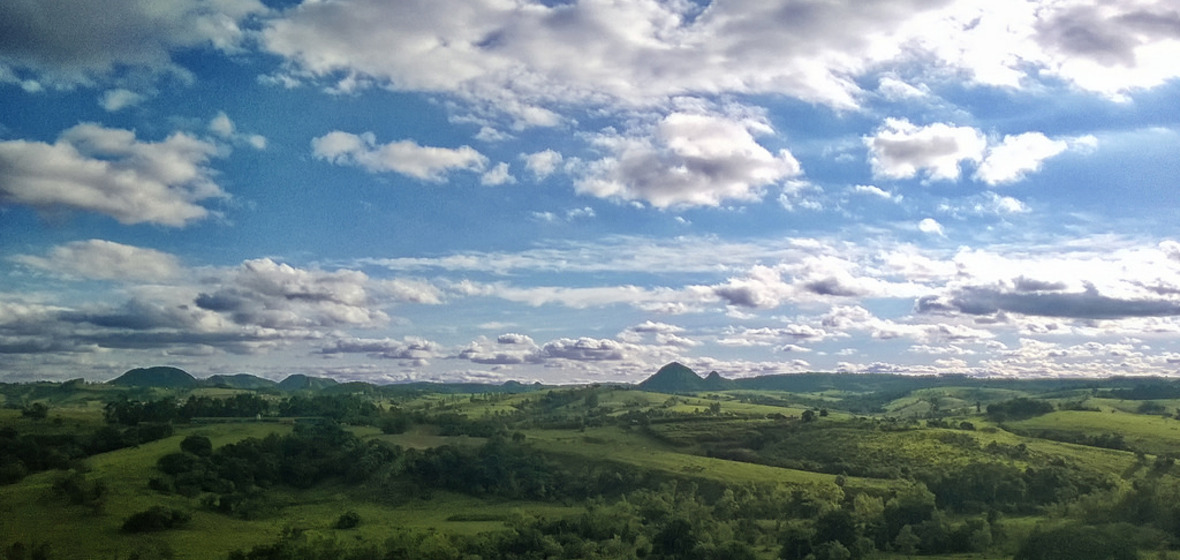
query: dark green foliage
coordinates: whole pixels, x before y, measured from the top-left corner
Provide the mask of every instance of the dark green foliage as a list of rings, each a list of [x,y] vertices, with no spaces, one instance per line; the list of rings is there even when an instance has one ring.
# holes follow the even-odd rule
[[[127,518],[122,526],[122,531],[130,533],[154,532],[177,528],[188,523],[191,517],[188,513],[182,511],[160,506],[154,506],[146,510],[134,514]]]
[[[318,390],[336,385],[337,381],[329,378],[313,377],[301,374],[292,374],[278,384],[279,389],[285,391],[313,391]]]
[[[639,384],[638,387],[642,390],[661,393],[692,393],[710,390],[715,390],[693,370],[677,362],[672,362],[662,367],[653,375]],[[716,380],[711,384],[716,385]],[[716,379],[720,380],[719,375]]]
[[[1068,526],[1036,531],[1022,544],[1012,560],[1136,560],[1138,555],[1125,527],[1100,527],[1077,525]]]
[[[987,410],[987,415],[994,420],[998,421],[1021,420],[1053,412],[1054,408],[1052,404],[1041,400],[1025,398],[1018,398],[988,405]]]
[[[51,549],[49,543],[35,543],[32,545],[25,545],[23,542],[17,541],[8,546],[3,549],[4,560],[47,560],[51,558]]]
[[[119,400],[107,403],[104,408],[104,417],[108,423],[132,426],[145,422],[166,423],[179,419],[178,407],[174,399],[162,399],[146,402],[124,398]]]
[[[196,456],[203,457],[211,456],[213,447],[211,442],[208,437],[196,435],[190,435],[181,441],[180,446],[181,450]]]
[[[691,523],[687,520],[680,518],[676,518],[668,521],[655,535],[653,541],[653,552],[657,558],[667,558],[674,559],[687,557],[697,544],[697,539]]]
[[[397,434],[404,433],[410,426],[412,422],[409,416],[405,414],[395,412],[391,412],[381,416],[377,422],[377,426],[384,434]]]
[[[224,375],[214,375],[203,380],[201,384],[216,387],[220,387],[244,389],[277,389],[279,383],[249,374],[241,373],[242,374]]]
[[[22,408],[21,413],[22,417],[37,420],[45,419],[48,415],[49,407],[43,403],[37,402]]]
[[[836,509],[823,514],[816,520],[813,541],[819,543],[838,542],[847,547],[853,546],[857,539],[858,535],[857,529],[851,513],[842,509]]]
[[[294,395],[283,401],[278,408],[279,414],[283,416],[306,417],[318,417],[351,424],[373,424],[379,412],[377,406],[367,399],[350,395],[330,396],[310,396]]]
[[[179,421],[187,422],[194,418],[212,417],[223,418],[246,418],[269,415],[272,411],[271,402],[253,393],[240,393],[229,397],[217,398],[202,396],[190,396],[176,412],[175,418]]]
[[[85,474],[77,470],[73,470],[68,473],[56,479],[52,487],[55,494],[65,498],[68,504],[86,506],[99,511],[103,505],[103,501],[107,493],[107,485],[100,480],[89,480]]]
[[[1115,432],[1109,432],[1098,434],[1090,434],[1057,430],[1013,430],[1013,432],[1032,437],[1095,447],[1120,450],[1129,450],[1123,435]]]
[[[140,368],[129,370],[114,380],[108,381],[111,385],[142,387],[177,388],[193,388],[199,385],[198,381],[185,371],[174,367],[158,366],[147,368]]]
[[[340,515],[340,516],[334,526],[336,529],[345,530],[355,528],[360,525],[361,519],[359,514],[354,511],[349,511]]]

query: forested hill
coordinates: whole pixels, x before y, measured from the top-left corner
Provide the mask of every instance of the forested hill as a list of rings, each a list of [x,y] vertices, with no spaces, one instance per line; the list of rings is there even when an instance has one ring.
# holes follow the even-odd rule
[[[192,388],[198,386],[199,382],[191,375],[185,371],[178,368],[163,366],[131,369],[109,383],[120,386],[175,388]]]

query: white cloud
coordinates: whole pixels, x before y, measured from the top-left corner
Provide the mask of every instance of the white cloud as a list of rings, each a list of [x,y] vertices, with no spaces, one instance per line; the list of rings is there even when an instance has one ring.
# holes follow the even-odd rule
[[[219,111],[217,115],[211,120],[208,127],[211,132],[224,139],[232,138],[235,133],[236,126],[229,118],[224,111]]]
[[[145,96],[129,90],[120,88],[106,91],[100,98],[99,103],[103,109],[109,112],[116,112],[125,108],[136,105],[144,100]]]
[[[991,146],[975,174],[975,178],[992,185],[1014,182],[1023,179],[1027,173],[1039,171],[1043,161],[1064,152],[1068,147],[1068,142],[1061,140],[1052,140],[1039,132],[1029,132],[1021,134],[1005,136],[1000,144]]]
[[[586,337],[576,339],[562,338],[547,342],[539,349],[538,354],[542,359],[558,359],[578,361],[619,361],[627,358],[626,348],[622,343],[608,339],[597,339]]]
[[[994,215],[999,216],[1026,213],[1030,211],[1029,207],[1021,201],[1013,197],[999,195],[993,192],[986,192],[974,197],[967,197],[959,207],[944,206],[939,209],[949,211],[953,214],[962,214],[982,216]]]
[[[21,255],[13,257],[17,262],[40,269],[85,279],[104,279],[158,281],[176,278],[182,272],[178,258],[170,254],[151,249],[131,246],[103,240],[93,239],[86,241],[78,241],[55,247],[44,257]]]
[[[530,154],[522,154],[521,158],[525,161],[526,169],[533,173],[539,179],[544,179],[553,173],[561,163],[563,159],[561,154],[551,149],[547,149],[543,151]]]
[[[495,186],[516,183],[516,178],[510,174],[507,162],[501,162],[481,176],[481,184],[487,186]]]
[[[197,203],[203,200],[227,196],[212,179],[213,173],[207,166],[208,160],[218,154],[217,146],[177,131],[161,142],[140,142],[133,131],[107,128],[86,122],[64,131],[53,144],[18,140],[0,142],[0,201],[29,205],[44,210],[65,208],[92,211],[108,215],[125,224],[150,223],[178,227],[208,217],[209,211]]]
[[[162,3],[127,0],[92,2],[85,0],[63,0],[49,3],[16,1],[0,3],[0,65],[33,71],[45,82],[62,87],[88,84],[126,68],[184,73],[172,63],[172,53],[182,49],[209,46],[229,53],[238,49],[246,33],[241,24],[250,16],[266,12],[266,8],[257,0],[218,0],[214,2],[180,1]]]
[[[919,2],[876,3],[870,6],[835,3],[800,8],[796,6],[754,3],[713,4],[701,14],[694,4],[645,1],[626,3],[583,2],[550,6],[533,4],[523,7],[489,0],[412,4],[361,1],[306,3],[269,22],[261,37],[266,48],[289,59],[299,71],[318,77],[361,74],[402,90],[449,92],[493,103],[523,121],[545,121],[526,116],[547,101],[602,103],[608,98],[634,104],[693,93],[784,93],[809,101],[846,108],[854,106],[858,87],[847,77],[897,53],[902,37],[891,34],[890,28],[925,7]]]
[[[236,269],[229,273],[216,289],[199,295],[194,302],[198,307],[230,317],[235,323],[278,329],[308,328],[341,326],[368,327],[380,326],[388,322],[389,317],[378,307],[371,293],[375,287],[367,275],[359,271],[341,270],[332,272],[300,269],[265,258],[246,261]]]
[[[987,143],[983,134],[971,127],[957,127],[944,123],[940,123],[919,127],[904,119],[889,118],[874,136],[863,138],[869,149],[870,162],[875,176],[902,179],[911,178],[923,172],[932,180],[957,180],[960,175],[960,162],[965,160],[975,162],[982,160]]]
[[[941,236],[945,235],[941,224],[937,221],[931,218],[925,218],[919,222],[918,227],[920,232]]]
[[[479,337],[458,353],[457,357],[471,361],[475,363],[489,365],[504,365],[521,364],[538,361],[537,354],[539,348],[530,336],[516,333],[506,333],[498,336],[494,341],[484,337]]]
[[[903,197],[900,195],[895,195],[876,186],[872,185],[855,185],[852,190],[856,193],[871,196],[893,201],[900,201]]]
[[[926,97],[930,95],[929,88],[924,85],[920,87],[916,87],[905,82],[893,76],[884,76],[879,81],[877,91],[887,99],[895,101],[900,100]]]
[[[474,137],[476,139],[485,142],[500,142],[508,140],[512,138],[512,136],[496,129],[496,128],[489,126],[483,126]]]
[[[645,201],[659,208],[678,206],[716,206],[726,201],[755,201],[762,195],[762,189],[803,173],[799,163],[786,149],[774,154],[756,142],[754,134],[768,134],[772,130],[762,122],[749,119],[737,119],[716,115],[673,113],[657,123],[649,136],[603,133],[594,142],[609,153],[608,157],[590,163],[586,174],[575,182],[578,192],[606,198]]]
[[[315,138],[311,142],[314,156],[337,165],[348,165],[357,166],[374,173],[392,171],[426,181],[442,182],[449,171],[458,169],[479,172],[485,169],[488,163],[487,158],[471,147],[465,146],[455,149],[422,146],[411,140],[406,140],[379,145],[373,133],[367,132],[360,135],[339,131],[333,131],[323,136]]]
[[[341,354],[362,353],[374,358],[411,361],[415,366],[420,367],[426,365],[426,360],[436,357],[441,351],[441,346],[432,341],[417,337],[406,337],[401,340],[387,338],[381,339],[338,339],[320,349],[319,354]]]

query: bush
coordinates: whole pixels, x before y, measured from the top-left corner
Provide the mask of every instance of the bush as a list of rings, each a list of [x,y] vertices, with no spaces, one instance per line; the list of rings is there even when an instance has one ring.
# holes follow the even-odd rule
[[[335,525],[335,528],[344,530],[348,529],[352,529],[360,525],[360,517],[358,513],[350,510],[350,511],[343,513],[338,519]]]
[[[185,452],[201,457],[209,457],[212,453],[213,447],[211,441],[208,437],[196,435],[190,435],[180,442],[180,449]]]
[[[1014,560],[1135,560],[1139,557],[1136,548],[1127,535],[1128,531],[1122,531],[1110,529],[1104,530],[1095,527],[1075,525],[1035,531],[1021,546],[1014,556]]]
[[[126,519],[122,527],[123,531],[132,533],[161,531],[178,527],[187,523],[191,517],[188,513],[181,511],[160,506],[153,506],[147,510],[133,514]]]
[[[22,417],[38,420],[46,418],[48,414],[48,407],[42,403],[34,403],[21,409],[21,413]]]

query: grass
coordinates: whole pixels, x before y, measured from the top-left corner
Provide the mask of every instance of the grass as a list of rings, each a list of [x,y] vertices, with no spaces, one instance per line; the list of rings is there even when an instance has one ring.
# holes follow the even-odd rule
[[[137,551],[172,551],[177,559],[223,558],[231,551],[274,541],[286,527],[304,529],[310,535],[376,542],[386,539],[393,528],[431,529],[460,534],[471,534],[499,529],[517,513],[553,517],[576,514],[584,508],[525,501],[492,501],[446,492],[433,492],[430,500],[416,500],[393,507],[373,502],[362,488],[328,484],[308,490],[274,489],[268,493],[276,502],[284,505],[279,516],[258,520],[242,520],[202,510],[197,499],[156,493],[147,487],[148,478],[158,475],[153,467],[160,456],[177,450],[181,439],[190,434],[206,435],[218,446],[248,438],[289,431],[291,426],[275,423],[229,423],[183,427],[168,439],[89,457],[87,479],[104,481],[108,489],[104,507],[97,513],[84,506],[71,506],[52,492],[53,483],[65,473],[58,471],[36,473],[13,485],[0,486],[0,547],[16,541],[28,543],[49,542],[55,559],[124,558]],[[126,517],[155,505],[190,511],[193,519],[183,528],[154,534],[125,534],[120,529]],[[332,528],[341,514],[349,510],[358,512],[363,522],[356,529],[345,531]],[[401,444],[418,437],[418,443],[454,443],[453,439],[422,433],[402,434]],[[372,428],[357,428],[360,437],[391,438]]]
[[[418,449],[427,449],[445,445],[466,446],[475,446],[482,445],[486,440],[485,438],[471,437],[463,435],[459,436],[439,436],[437,427],[426,425],[415,425],[402,434],[383,434],[373,429],[367,430],[354,429],[354,433],[365,439],[372,439],[407,448]]]
[[[1071,435],[1094,436],[1111,433],[1122,434],[1125,443],[1129,449],[1157,455],[1162,454],[1180,455],[1180,421],[1157,416],[1110,412],[1077,411],[1068,410],[1053,412],[1045,415],[1006,424],[1016,430],[1034,433],[1043,432],[1058,432]]]
[[[627,432],[614,427],[588,428],[583,434],[562,430],[531,430],[527,433],[530,441],[540,449],[560,455],[600,462],[612,462],[661,472],[671,476],[743,484],[768,483],[807,485],[835,485],[836,475],[789,469],[687,454],[666,444],[634,432]],[[881,489],[896,487],[896,482],[846,476],[846,484],[851,487]]]

